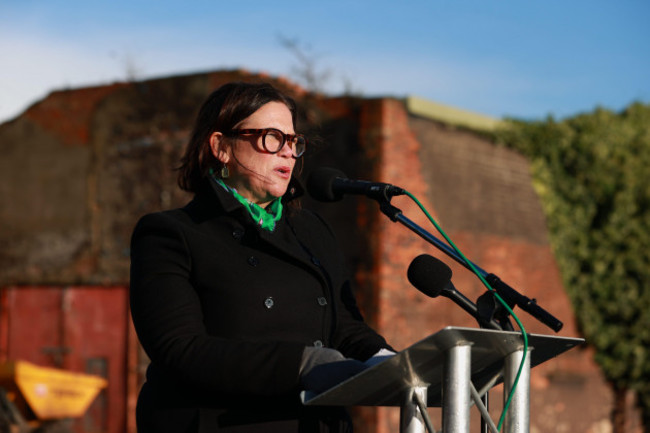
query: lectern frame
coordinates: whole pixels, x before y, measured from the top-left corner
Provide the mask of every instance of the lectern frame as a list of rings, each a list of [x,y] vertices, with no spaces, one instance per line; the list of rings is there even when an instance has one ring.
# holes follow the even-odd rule
[[[506,391],[512,388],[523,354],[523,337],[518,332],[456,327],[447,327],[345,381],[319,394],[303,392],[302,396],[303,404],[311,406],[398,406],[402,411],[401,433],[417,433],[425,431],[423,420],[413,396],[418,396],[428,407],[442,407],[442,428],[444,433],[458,433],[469,432],[469,414],[472,384],[476,389],[497,384],[491,382],[500,372]],[[533,334],[528,334],[529,352],[504,424],[506,433],[527,433],[529,429],[529,399],[530,369],[583,343],[585,339]]]

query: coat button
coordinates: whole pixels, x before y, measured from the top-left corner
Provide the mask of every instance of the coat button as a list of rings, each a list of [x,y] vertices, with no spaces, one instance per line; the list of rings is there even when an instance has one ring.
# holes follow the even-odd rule
[[[274,305],[274,301],[272,297],[268,297],[264,300],[264,304],[267,309],[271,309]]]
[[[314,265],[319,266],[320,266],[320,261],[319,259],[315,257],[311,257],[311,260]]]
[[[328,303],[326,298],[324,297],[318,297],[317,301],[320,306],[326,306]]]
[[[257,257],[253,256],[252,256],[248,258],[248,264],[255,267],[256,265],[257,267],[259,263],[259,259]]]
[[[320,340],[316,340],[313,344],[314,347],[321,348],[323,347],[323,342]]]

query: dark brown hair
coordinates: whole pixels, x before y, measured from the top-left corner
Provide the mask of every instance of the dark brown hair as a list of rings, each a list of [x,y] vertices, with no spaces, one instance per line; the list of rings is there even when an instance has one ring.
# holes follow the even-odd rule
[[[220,132],[224,133],[234,128],[237,124],[251,115],[264,105],[270,102],[283,102],[291,112],[294,129],[296,125],[296,105],[293,99],[284,94],[268,83],[255,83],[233,82],[222,86],[209,95],[201,107],[196,120],[191,137],[187,145],[179,167],[178,182],[181,189],[195,193],[199,191],[208,177],[211,169],[219,170],[220,162],[215,158],[211,151],[209,139],[213,132]]]

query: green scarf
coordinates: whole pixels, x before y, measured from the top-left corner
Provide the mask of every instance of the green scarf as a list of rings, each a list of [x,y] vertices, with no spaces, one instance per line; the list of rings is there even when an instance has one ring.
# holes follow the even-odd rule
[[[281,198],[277,198],[270,203],[267,208],[263,208],[240,195],[235,189],[228,186],[220,179],[215,179],[215,181],[234,196],[244,207],[252,218],[261,228],[272,232],[275,229],[276,223],[281,217],[283,208]]]

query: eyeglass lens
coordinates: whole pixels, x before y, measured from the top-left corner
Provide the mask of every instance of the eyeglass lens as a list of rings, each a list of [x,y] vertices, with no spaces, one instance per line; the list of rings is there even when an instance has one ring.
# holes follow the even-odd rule
[[[270,128],[263,137],[263,143],[266,150],[272,153],[275,153],[281,150],[285,140],[285,135],[281,132]],[[289,145],[292,150],[294,156],[299,157],[304,153],[306,145],[304,137],[299,136],[287,141],[289,141]]]

